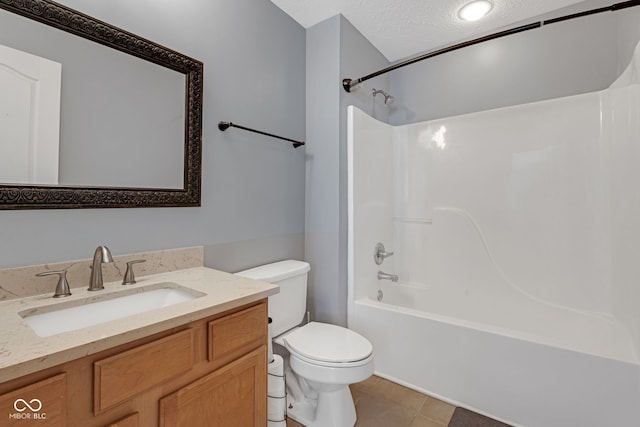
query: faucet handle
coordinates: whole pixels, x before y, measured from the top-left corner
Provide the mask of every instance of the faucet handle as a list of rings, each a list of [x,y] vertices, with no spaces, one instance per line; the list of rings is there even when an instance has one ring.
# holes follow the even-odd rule
[[[53,297],[56,298],[70,296],[71,294],[69,284],[66,277],[67,271],[65,270],[58,271],[48,271],[35,274],[38,277],[42,277],[50,275],[55,275],[55,274],[59,275],[58,281]]]
[[[126,285],[135,284],[136,282],[133,268],[133,264],[142,263],[147,261],[143,259],[139,259],[137,260],[130,261],[126,263],[127,266],[125,274],[123,280],[122,285]]]
[[[381,265],[385,258],[392,256],[395,253],[391,252],[387,252],[383,244],[378,242],[375,246],[374,251],[374,260],[376,264],[377,265]]]

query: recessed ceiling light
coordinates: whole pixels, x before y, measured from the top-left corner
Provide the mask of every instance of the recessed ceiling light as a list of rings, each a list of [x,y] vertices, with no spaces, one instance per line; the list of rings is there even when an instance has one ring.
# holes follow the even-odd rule
[[[469,3],[462,7],[458,12],[458,16],[462,19],[466,21],[475,21],[480,19],[489,13],[494,5],[490,1],[486,0],[477,0]]]

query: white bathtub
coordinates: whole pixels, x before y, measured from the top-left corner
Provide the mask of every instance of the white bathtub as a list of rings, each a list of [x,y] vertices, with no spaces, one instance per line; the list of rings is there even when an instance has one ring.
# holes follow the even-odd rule
[[[348,326],[368,338],[374,346],[377,374],[444,400],[520,427],[640,427],[640,209],[640,84],[626,81],[615,89],[396,127],[382,123],[349,106],[348,175]],[[377,241],[395,254],[378,266],[372,257]],[[379,270],[400,276],[399,284],[376,279]]]
[[[436,291],[391,284],[382,286],[383,302],[364,298],[355,301],[350,308],[349,327],[367,337],[374,345],[376,374],[438,398],[512,424],[530,427],[597,427],[640,426],[640,372],[626,329],[612,320],[548,307],[536,307],[524,300],[500,301],[440,293]]]

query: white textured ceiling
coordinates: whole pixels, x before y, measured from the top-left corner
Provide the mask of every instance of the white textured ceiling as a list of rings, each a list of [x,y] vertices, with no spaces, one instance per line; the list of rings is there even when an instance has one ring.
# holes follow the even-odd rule
[[[492,0],[494,5],[492,12],[479,22],[463,22],[457,15],[458,9],[471,0],[270,0],[304,27],[308,28],[336,14],[343,14],[389,61],[393,61],[471,38],[477,34],[493,31],[525,19],[581,2],[583,0]]]

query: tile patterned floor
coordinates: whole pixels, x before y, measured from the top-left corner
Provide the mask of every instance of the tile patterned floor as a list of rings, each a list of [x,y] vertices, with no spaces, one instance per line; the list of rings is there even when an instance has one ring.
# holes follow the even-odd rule
[[[453,406],[376,376],[373,376],[363,382],[351,385],[351,389],[358,416],[356,427],[447,427],[455,409]],[[286,427],[303,427],[298,423],[289,419]]]

